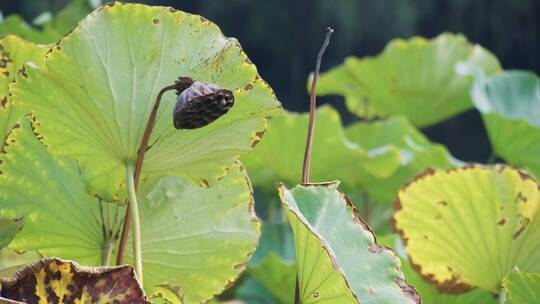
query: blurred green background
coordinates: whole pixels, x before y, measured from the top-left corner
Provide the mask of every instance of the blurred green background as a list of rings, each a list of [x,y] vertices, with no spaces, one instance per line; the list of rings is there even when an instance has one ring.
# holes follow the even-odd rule
[[[169,6],[192,13],[199,14],[218,24],[226,35],[238,38],[246,52],[257,66],[262,77],[270,83],[285,108],[296,111],[305,111],[308,107],[306,80],[314,65],[315,57],[323,37],[325,27],[330,26],[336,29],[322,65],[322,72],[341,63],[346,56],[353,55],[361,57],[375,55],[381,51],[389,40],[399,37],[406,38],[416,35],[430,38],[446,31],[464,34],[471,42],[480,44],[495,54],[501,62],[504,69],[525,69],[540,73],[540,41],[538,37],[540,1],[534,0],[402,0],[396,1],[376,0],[196,0],[156,1],[139,1],[147,4]],[[465,161],[485,161],[492,152],[480,117],[475,109],[463,114],[423,130],[431,140],[445,144],[454,156]],[[0,9],[4,16],[19,14],[30,24],[42,21],[45,12],[57,13],[69,1],[65,0],[1,0]],[[357,119],[347,112],[341,96],[319,98],[319,104],[330,103],[341,112],[344,122],[350,123]],[[101,4],[100,0],[91,0],[86,3],[89,8]],[[71,18],[80,18],[75,14]]]

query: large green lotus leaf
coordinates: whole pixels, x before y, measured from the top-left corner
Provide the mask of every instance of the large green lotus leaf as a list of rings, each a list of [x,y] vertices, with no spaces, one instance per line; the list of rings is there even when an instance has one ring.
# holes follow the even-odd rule
[[[17,217],[11,218],[0,216],[0,249],[7,246],[11,241],[16,234],[22,229],[25,220],[21,217]]]
[[[414,289],[405,283],[403,275],[399,269],[400,261],[391,251],[377,244],[374,236],[370,229],[358,216],[357,212],[345,196],[337,190],[338,183],[299,185],[290,191],[282,184],[278,184],[278,190],[293,230],[296,248],[298,278],[302,303],[313,303],[326,300],[335,303],[419,303],[420,299]]]
[[[507,301],[504,303],[513,304],[517,304],[536,303],[540,298],[540,273],[526,273],[515,271],[511,271],[504,279],[502,285],[507,295]]]
[[[386,116],[398,114],[406,116],[415,126],[423,127],[434,124],[473,107],[468,93],[472,85],[472,79],[455,74],[455,65],[459,62],[474,64],[485,70],[488,75],[500,71],[500,66],[496,57],[480,46],[470,44],[464,36],[445,33],[429,40],[419,37],[414,37],[408,40],[396,39],[390,42],[381,54],[375,57],[368,57],[361,59],[354,57],[348,57],[343,65],[336,67],[321,75],[318,91],[319,95],[337,94],[344,95],[348,109],[360,117]]]
[[[235,39],[224,37],[217,26],[201,17],[162,7],[151,7],[146,5],[113,3],[101,7],[89,15],[48,53],[43,68],[28,70],[28,77],[19,78],[13,88],[13,98],[32,109],[40,124],[39,129],[51,152],[76,158],[86,171],[87,179],[91,182],[90,190],[110,200],[124,179],[126,165],[135,161],[144,130],[158,91],[162,88],[173,83],[178,76],[189,76],[196,80],[211,82],[234,91],[236,100],[235,105],[228,114],[203,129],[178,131],[172,125],[172,109],[176,99],[173,91],[164,95],[151,141],[152,146],[147,153],[143,174],[150,173],[155,176],[180,175],[196,180],[221,176],[227,167],[241,154],[250,150],[266,127],[266,117],[279,112],[280,106],[270,88],[259,78],[255,67],[248,59]]]
[[[363,181],[364,188],[372,200],[379,202],[393,202],[399,190],[407,181],[427,168],[446,169],[459,164],[449,153],[443,145],[432,143],[404,117],[395,116],[383,120],[368,122],[358,122],[346,128],[346,135],[352,141],[359,144],[373,154],[384,152],[396,154],[400,162],[400,166],[389,177],[379,178],[372,176],[367,176]]]
[[[296,279],[296,264],[286,261],[274,253],[270,253],[258,265],[248,268],[249,273],[270,292],[279,301],[277,302],[287,304],[294,302]]]
[[[540,270],[540,251],[537,243],[540,238],[540,189],[536,181],[524,173],[501,165],[490,167],[473,166],[445,171],[427,171],[401,190],[395,204],[394,225],[406,243],[406,250],[411,259],[411,263],[418,268],[422,276],[438,286],[438,290],[450,292],[462,292],[475,285],[491,292],[497,292],[504,276],[516,266],[525,271],[535,272]]]
[[[114,267],[83,267],[71,261],[62,260],[55,258],[47,258],[26,266],[17,272],[13,278],[0,278],[1,293],[0,298],[0,303],[18,304],[35,303],[55,303],[59,304],[88,303],[105,304],[109,303],[124,304],[149,304],[132,267],[126,265]]]
[[[334,178],[339,178],[349,185],[357,185],[361,175],[369,174],[380,177],[389,176],[399,165],[399,156],[394,153],[376,153],[372,156],[368,151],[357,144],[347,139],[338,112],[327,106],[318,108],[316,121],[311,166],[311,180],[318,181],[330,180]],[[307,133],[308,113],[300,114],[288,112],[283,115],[272,119],[263,141],[250,153],[242,157],[242,161],[247,167],[254,185],[267,190],[280,180],[294,185],[301,180],[302,165]]]
[[[48,49],[44,46],[40,46],[26,41],[16,36],[9,35],[0,38],[0,150],[3,145],[5,138],[16,122],[24,112],[20,107],[14,105],[8,101],[8,86],[15,78],[18,72],[26,63],[34,66],[42,64],[45,53]]]
[[[2,164],[0,168],[4,173],[0,177],[0,216],[25,216],[25,226],[11,242],[10,247],[18,251],[35,250],[46,256],[58,256],[75,260],[86,265],[96,265],[105,260],[111,249],[111,244],[118,233],[125,208],[119,205],[100,201],[86,192],[77,167],[74,161],[51,156],[33,134],[29,121],[25,119],[8,137],[8,141],[11,145],[6,148],[7,153],[2,155]]]
[[[151,189],[142,189],[144,194],[139,200],[142,230],[141,234],[145,289],[149,296],[162,296],[175,303],[201,303],[220,293],[228,284],[234,280],[244,268],[249,257],[257,245],[259,236],[259,224],[253,209],[253,201],[250,184],[244,168],[238,163],[230,168],[228,175],[216,182],[209,182],[208,186],[195,184],[189,180],[176,177],[161,178]],[[130,260],[132,251],[129,245],[126,254]]]
[[[149,183],[142,188],[139,201],[142,230],[143,261],[146,291],[151,296],[161,294],[177,304],[182,297],[184,303],[198,303],[210,298],[221,290],[239,274],[258,241],[258,223],[254,215],[251,189],[244,169],[239,164],[229,168],[229,173],[218,181],[210,181],[208,186],[196,184],[187,179],[176,177],[168,177],[158,180],[153,186]],[[2,169],[5,174],[0,176],[0,216],[23,215],[26,220],[24,228],[16,236],[10,246],[18,251],[35,250],[46,256],[58,256],[89,265],[106,263],[120,231],[125,207],[117,204],[101,201],[85,192],[84,183],[74,162],[52,156],[34,135],[28,121],[23,121],[22,127],[15,130],[9,138],[9,142],[16,142],[3,157]],[[132,252],[128,245],[127,256]]]
[[[535,73],[523,71],[508,71],[487,79],[480,77],[475,84],[471,94],[476,107],[482,114],[495,154],[503,158],[510,163],[530,170],[536,177],[540,177],[540,153],[540,79]]]

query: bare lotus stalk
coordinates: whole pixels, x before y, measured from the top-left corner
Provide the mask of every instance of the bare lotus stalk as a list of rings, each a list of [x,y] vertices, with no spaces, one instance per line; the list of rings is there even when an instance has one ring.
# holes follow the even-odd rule
[[[310,107],[308,129],[304,158],[302,176],[302,184],[306,184],[309,183],[310,168],[311,162],[312,148],[314,136],[314,132],[316,113],[316,88],[320,72],[320,67],[323,55],[329,43],[333,30],[332,28],[328,27],[326,35],[320,50],[318,54],[310,91]],[[295,304],[300,304],[300,290],[298,278],[298,272],[296,275],[295,300]]]
[[[176,129],[194,129],[201,128],[211,123],[228,112],[228,111],[234,104],[234,94],[229,90],[223,89],[214,84],[193,81],[190,77],[179,77],[175,84],[165,87],[159,91],[151,113],[148,120],[146,127],[138,152],[137,160],[134,169],[130,170],[131,165],[127,165],[128,170],[126,178],[128,186],[129,202],[125,217],[118,249],[116,260],[117,265],[123,264],[124,255],[131,223],[133,221],[135,224],[133,228],[135,267],[138,276],[142,283],[142,255],[138,214],[137,198],[136,196],[145,154],[148,149],[148,144],[155,122],[163,94],[168,91],[175,89],[178,97],[176,105],[173,113],[173,123]],[[134,177],[130,177],[131,173]]]
[[[310,106],[309,119],[307,139],[304,158],[302,177],[302,183],[304,184],[309,183],[310,166],[311,162],[312,147],[314,135],[314,131],[316,114],[316,88],[319,77],[321,61],[322,61],[322,57],[329,43],[330,38],[334,30],[328,27],[325,39],[318,54],[314,73],[311,86],[310,93]]]

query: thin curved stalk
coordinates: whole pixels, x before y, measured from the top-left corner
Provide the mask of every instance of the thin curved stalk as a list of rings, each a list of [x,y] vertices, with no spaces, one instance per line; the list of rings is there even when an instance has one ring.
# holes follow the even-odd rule
[[[140,227],[140,220],[139,215],[137,198],[136,194],[134,173],[135,169],[133,165],[131,164],[126,166],[126,182],[129,198],[129,208],[130,212],[129,216],[133,223],[132,227],[133,243],[135,266],[136,274],[142,286],[143,283],[143,277],[142,254],[141,240]]]
[[[305,184],[309,183],[310,167],[311,161],[312,147],[314,135],[314,130],[316,114],[316,89],[320,71],[320,67],[323,55],[328,45],[333,29],[327,27],[327,32],[323,43],[317,57],[316,65],[311,85],[310,94],[310,106],[309,119],[307,139],[305,150],[303,166],[302,179],[302,183]]]
[[[312,147],[313,143],[316,112],[316,89],[319,76],[322,57],[329,43],[333,30],[328,26],[326,35],[318,54],[310,91],[310,105],[308,129],[307,138],[304,156],[302,176],[302,184],[306,184],[309,183],[310,168],[311,164]],[[300,293],[300,289],[298,277],[298,272],[296,276],[294,304],[301,304]]]
[[[157,96],[146,126],[145,130],[139,149],[136,163],[134,171],[132,174],[134,181],[134,187],[135,193],[137,192],[140,175],[142,168],[145,154],[148,147],[148,143],[155,124],[156,119],[162,96],[167,91],[177,89],[177,84],[171,85],[161,89]],[[128,215],[132,212],[129,203],[128,205],[125,216],[118,248],[116,260],[116,265],[122,265],[129,232],[131,223],[131,217]]]

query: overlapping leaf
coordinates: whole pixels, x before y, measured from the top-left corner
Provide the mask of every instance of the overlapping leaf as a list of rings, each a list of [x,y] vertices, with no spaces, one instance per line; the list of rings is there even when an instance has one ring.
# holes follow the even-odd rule
[[[505,277],[502,284],[505,291],[507,295],[507,301],[504,303],[512,304],[529,303],[533,303],[537,302],[540,298],[540,273],[525,273],[517,271],[512,271]]]
[[[208,185],[198,185],[187,179],[176,177],[167,177],[141,187],[140,210],[141,220],[145,287],[149,296],[158,296],[166,298],[174,303],[199,303],[209,299],[237,277],[258,242],[258,222],[254,216],[251,189],[244,169],[239,165],[232,165],[227,175],[216,181],[208,181]],[[11,243],[11,247],[21,251],[36,249],[46,256],[61,256],[89,265],[104,263],[110,254],[111,245],[116,243],[124,210],[123,206],[98,200],[84,191],[84,184],[73,161],[51,156],[33,134],[27,121],[9,137],[16,142],[3,157],[0,196],[0,216],[18,214],[24,215],[27,220],[24,228]]]
[[[540,238],[540,188],[535,180],[521,172],[504,166],[487,167],[474,166],[446,171],[428,171],[400,191],[395,207],[396,211],[394,215],[395,226],[406,243],[406,250],[412,262],[419,270],[422,276],[438,286],[439,291],[463,292],[473,286],[477,286],[492,292],[497,291],[505,275],[515,267],[528,272],[540,271],[540,250],[537,243]]]
[[[358,185],[360,176],[369,174],[380,178],[389,176],[399,165],[399,154],[386,152],[370,154],[368,150],[347,139],[338,113],[334,109],[325,106],[317,109],[316,134],[314,139],[311,174],[311,180],[322,181],[337,178],[344,180],[348,185]],[[262,142],[249,154],[242,157],[242,161],[246,164],[252,180],[255,185],[267,189],[280,180],[295,185],[301,178],[303,159],[308,121],[308,114],[289,113],[273,118]]]
[[[0,216],[0,249],[7,246],[11,241],[16,234],[18,232],[21,230],[24,224],[24,219],[21,217],[9,218]]]
[[[208,186],[199,186],[186,179],[167,177],[162,179],[139,200],[142,231],[142,249],[144,269],[145,287],[150,297],[160,295],[176,303],[199,303],[209,299],[224,289],[226,284],[232,282],[244,268],[246,262],[258,243],[259,225],[253,209],[253,200],[249,181],[242,166],[237,164],[230,168],[228,175],[216,182],[209,182]],[[128,259],[132,251],[128,247],[127,253]]]
[[[73,262],[52,258],[41,260],[22,269],[12,278],[0,278],[0,303],[24,304],[29,303],[56,303],[60,304],[77,303],[92,303],[103,304],[107,303],[128,304],[149,304],[144,293],[137,280],[134,271],[130,266],[108,267],[83,267]]]
[[[394,154],[400,161],[400,165],[390,176],[382,178],[373,175],[362,178],[363,189],[367,192],[372,200],[379,202],[392,202],[400,188],[410,179],[428,167],[444,169],[459,165],[461,163],[454,159],[443,145],[433,144],[405,118],[400,116],[372,122],[359,122],[345,128],[347,138],[365,148],[372,154],[385,153]]]
[[[266,117],[278,112],[280,107],[271,89],[259,78],[255,67],[248,59],[235,39],[225,38],[217,26],[200,17],[162,7],[152,7],[139,4],[114,3],[103,6],[89,15],[69,34],[56,45],[47,56],[43,68],[28,70],[28,77],[19,78],[13,88],[13,98],[31,108],[40,123],[39,129],[51,151],[77,159],[85,170],[93,191],[110,200],[123,180],[125,163],[134,162],[144,129],[156,96],[160,89],[171,84],[180,76],[188,76],[200,81],[212,82],[234,91],[236,103],[229,113],[209,126],[196,130],[178,131],[173,128],[171,115],[175,97],[173,92],[164,95],[151,141],[152,147],[147,153],[143,174],[164,175],[182,175],[195,180],[218,177],[240,155],[250,150],[266,127]]]
[[[476,107],[482,114],[495,154],[503,158],[511,164],[526,168],[537,177],[540,177],[540,153],[540,78],[532,72],[518,71],[508,71],[488,79],[479,76],[471,93]]]
[[[401,260],[401,269],[407,279],[407,282],[415,288],[422,300],[422,304],[497,304],[497,299],[493,293],[477,288],[473,289],[463,294],[454,294],[439,292],[435,286],[424,279],[414,268],[403,249],[403,243],[399,236],[395,234],[389,234],[385,235],[378,235],[377,239],[379,243],[394,249]]]
[[[63,8],[53,17],[50,12],[44,13],[36,18],[36,22],[40,19],[41,30],[30,25],[18,15],[11,15],[7,17],[0,22],[0,36],[8,34],[13,34],[35,43],[40,43],[47,44],[52,43],[59,39],[70,30],[88,13],[92,10],[92,5],[89,0],[70,0],[64,8]],[[49,17],[45,21],[43,17]]]
[[[101,201],[86,193],[77,167],[74,161],[51,156],[37,139],[32,132],[29,121],[24,119],[20,128],[16,129],[8,139],[12,146],[7,147],[7,153],[2,155],[1,169],[4,174],[0,176],[0,216],[16,216],[23,215],[26,221],[24,228],[11,243],[10,247],[19,251],[38,250],[45,256],[58,256],[76,261],[86,265],[97,265],[104,262],[119,231],[120,220],[126,207]]]
[[[0,147],[3,146],[5,138],[16,122],[24,112],[20,107],[12,104],[8,99],[8,86],[15,78],[18,72],[25,64],[34,66],[42,64],[43,59],[47,48],[43,46],[39,46],[23,40],[16,36],[9,35],[0,38]]]
[[[361,117],[386,116],[398,114],[406,116],[415,126],[424,127],[433,124],[460,113],[472,107],[472,103],[468,93],[472,84],[472,79],[455,74],[455,65],[459,62],[465,62],[477,65],[485,70],[487,74],[492,74],[500,70],[499,62],[491,53],[477,45],[471,45],[464,36],[445,33],[431,40],[415,37],[408,40],[397,39],[390,42],[381,54],[375,57],[359,59],[354,57],[347,58],[343,65],[334,68],[321,76],[318,91],[319,95],[338,94],[344,96],[348,107],[352,112]]]
[[[337,183],[297,186],[291,190],[286,189],[282,184],[278,185],[278,190],[293,230],[296,248],[298,281],[302,303],[314,303],[326,301],[333,303],[419,303],[420,300],[415,290],[405,283],[403,275],[399,269],[400,262],[391,250],[377,244],[373,234],[358,216],[356,211],[349,203],[344,195],[337,190]]]
[[[250,268],[249,273],[260,283],[281,303],[285,304],[294,302],[296,279],[296,264],[284,260],[274,253],[270,253],[259,264]]]

